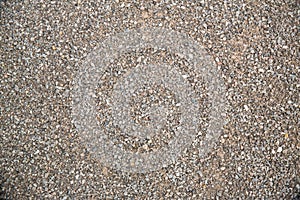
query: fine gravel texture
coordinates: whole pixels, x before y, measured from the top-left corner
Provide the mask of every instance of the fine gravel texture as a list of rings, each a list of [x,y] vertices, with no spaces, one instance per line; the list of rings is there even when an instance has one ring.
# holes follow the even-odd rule
[[[171,1],[167,0],[141,1],[95,1],[81,0],[69,1],[8,0],[0,2],[0,185],[0,199],[300,199],[300,72],[299,1],[294,0],[194,1]],[[72,94],[78,73],[89,55],[97,50],[104,40],[116,34],[144,28],[151,29],[161,28],[185,34],[202,46],[215,63],[226,88],[224,96],[229,105],[224,118],[226,122],[215,144],[205,156],[199,156],[199,149],[208,129],[208,114],[204,111],[209,107],[207,86],[191,71],[186,78],[197,87],[202,88],[198,104],[203,124],[198,125],[201,129],[192,144],[173,162],[156,170],[142,173],[131,172],[110,166],[97,157],[85,142],[72,117]],[[159,84],[152,84],[132,93],[130,108],[133,121],[141,126],[150,126],[151,122],[161,122],[142,113],[154,107],[162,107],[162,114],[167,122],[163,130],[149,139],[135,139],[138,135],[127,135],[118,130],[108,131],[107,136],[117,145],[124,145],[123,149],[136,153],[151,152],[161,148],[177,135],[172,131],[181,117],[179,102],[176,98],[176,92]],[[126,77],[119,81],[117,74],[127,73],[123,70],[138,69],[137,64],[146,60],[145,64],[162,63],[182,69],[188,68],[188,63],[165,49],[144,48],[120,56],[111,63],[112,70],[105,73],[102,84],[95,91],[99,123],[108,129],[116,127],[110,126],[111,119],[108,98],[115,94],[113,88],[126,83]],[[120,101],[116,107],[121,108]]]

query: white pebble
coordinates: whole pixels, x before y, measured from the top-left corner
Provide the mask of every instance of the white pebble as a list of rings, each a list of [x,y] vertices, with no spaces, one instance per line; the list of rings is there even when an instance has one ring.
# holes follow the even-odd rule
[[[247,111],[249,111],[249,107],[246,105],[244,105],[244,109]]]

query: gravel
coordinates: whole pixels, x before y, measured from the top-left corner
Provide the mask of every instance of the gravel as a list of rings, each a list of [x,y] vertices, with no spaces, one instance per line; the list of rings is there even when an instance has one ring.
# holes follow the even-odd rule
[[[300,124],[300,120],[299,13],[299,2],[278,0],[272,1],[158,1],[124,1],[105,2],[80,0],[74,1],[24,1],[0,1],[0,120],[0,199],[163,199],[298,199],[300,191]],[[96,52],[104,41],[114,35],[142,29],[166,29],[185,34],[200,45],[214,61],[226,88],[224,95],[229,105],[224,117],[226,123],[215,143],[205,155],[199,154],[205,137],[209,136],[208,115],[205,110],[209,107],[207,86],[193,70],[182,74],[182,78],[171,75],[177,81],[183,79],[194,85],[195,95],[202,96],[198,100],[202,124],[191,145],[175,160],[152,171],[142,172],[127,171],[111,165],[95,155],[86,142],[83,135],[72,117],[74,84],[80,71],[91,53]],[[140,126],[152,126],[151,122],[160,121],[142,114],[153,107],[163,107],[163,111],[154,110],[154,116],[164,115],[168,125],[157,123],[165,128],[164,134],[156,134],[151,138],[133,139],[141,136],[109,131],[106,135],[117,145],[123,145],[125,150],[141,154],[158,150],[177,135],[172,131],[180,117],[180,103],[176,97],[177,91],[155,84],[125,95],[133,95],[131,107],[134,122]],[[121,76],[140,63],[163,63],[185,70],[189,63],[166,49],[145,48],[121,55],[112,62],[113,69]],[[108,73],[103,79],[104,89],[100,85],[95,92],[98,120],[109,129],[116,127],[106,125],[114,120],[109,114],[120,112],[110,110],[109,95],[119,96],[112,91],[127,81],[126,77],[120,81],[118,76]],[[122,109],[119,101],[115,108]],[[161,74],[168,73],[162,70]]]

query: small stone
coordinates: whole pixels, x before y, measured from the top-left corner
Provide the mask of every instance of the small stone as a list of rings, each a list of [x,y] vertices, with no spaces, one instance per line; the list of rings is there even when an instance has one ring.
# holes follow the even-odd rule
[[[147,11],[143,11],[142,13],[142,17],[145,19],[149,17],[149,13]]]
[[[244,105],[244,109],[247,111],[249,111],[249,107],[246,105]]]
[[[288,133],[285,133],[284,136],[286,139],[290,136],[289,135]]]
[[[142,60],[142,56],[140,56],[137,58],[137,62],[140,63]]]
[[[143,147],[144,150],[148,151],[149,149],[148,145],[146,144],[144,144]]]
[[[102,173],[106,176],[108,175],[108,171],[107,167],[103,167],[102,169]]]

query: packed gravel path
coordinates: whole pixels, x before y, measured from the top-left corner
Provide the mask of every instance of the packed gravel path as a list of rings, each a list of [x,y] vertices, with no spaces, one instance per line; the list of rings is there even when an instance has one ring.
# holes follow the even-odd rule
[[[157,0],[151,1],[103,1],[81,0],[69,1],[7,0],[0,3],[0,199],[204,199],[300,199],[300,72],[299,1],[293,0],[216,1],[212,0],[186,1]],[[95,106],[80,104],[76,100],[87,101],[90,96],[95,100]],[[122,152],[106,146],[105,140],[112,141]],[[95,86],[90,94],[84,93],[89,89],[89,84]],[[161,156],[146,156],[165,151]]]

